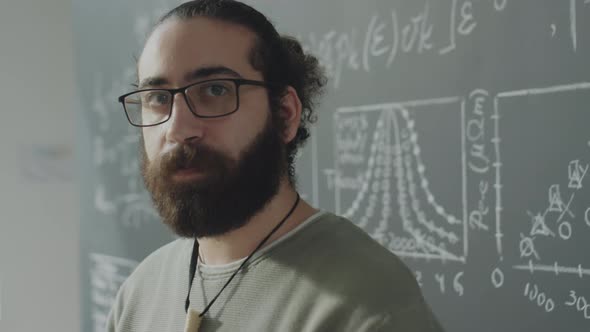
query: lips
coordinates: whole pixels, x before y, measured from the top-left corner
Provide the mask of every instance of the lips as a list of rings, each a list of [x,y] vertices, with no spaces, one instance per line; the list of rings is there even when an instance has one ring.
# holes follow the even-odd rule
[[[204,176],[210,177],[218,173],[218,170],[222,168],[224,160],[222,155],[206,148],[199,148],[199,154],[195,147],[184,146],[177,150],[173,151],[162,160],[160,167],[160,173],[173,181],[191,181]]]
[[[173,179],[178,180],[186,180],[198,177],[203,175],[204,174],[202,170],[198,168],[194,167],[190,168],[185,168],[178,170],[177,171],[173,173]]]

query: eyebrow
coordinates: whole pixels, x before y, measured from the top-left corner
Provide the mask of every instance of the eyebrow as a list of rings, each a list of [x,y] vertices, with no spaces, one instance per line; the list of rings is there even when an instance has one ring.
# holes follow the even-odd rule
[[[198,68],[189,72],[184,75],[184,81],[188,82],[209,77],[215,75],[225,75],[237,78],[242,78],[242,76],[237,72],[227,67],[223,66],[211,66],[205,67]],[[137,87],[141,89],[149,87],[158,87],[171,83],[166,78],[157,76],[148,77],[141,80]]]

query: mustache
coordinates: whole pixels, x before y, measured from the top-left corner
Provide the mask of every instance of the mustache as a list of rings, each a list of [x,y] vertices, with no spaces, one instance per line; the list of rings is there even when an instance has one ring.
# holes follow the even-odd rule
[[[211,170],[223,168],[227,162],[227,158],[221,153],[205,145],[200,144],[196,145],[183,144],[174,149],[162,157],[159,166],[161,175],[170,175],[180,170],[187,169],[195,169],[199,171]]]

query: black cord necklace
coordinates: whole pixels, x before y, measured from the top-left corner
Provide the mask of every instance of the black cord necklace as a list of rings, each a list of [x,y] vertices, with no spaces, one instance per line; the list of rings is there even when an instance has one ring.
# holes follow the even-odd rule
[[[229,284],[237,274],[245,265],[250,259],[264,244],[284,223],[291,215],[294,211],[300,201],[300,197],[297,192],[297,197],[295,202],[290,210],[287,214],[274,228],[258,245],[254,250],[241,264],[217,294],[199,315],[199,317],[204,316],[223,291]],[[185,312],[189,312],[188,311],[190,304],[190,293],[196,271],[198,256],[198,251],[199,247],[198,242],[196,239],[194,241],[190,264],[189,277],[189,288],[187,296],[185,303]]]

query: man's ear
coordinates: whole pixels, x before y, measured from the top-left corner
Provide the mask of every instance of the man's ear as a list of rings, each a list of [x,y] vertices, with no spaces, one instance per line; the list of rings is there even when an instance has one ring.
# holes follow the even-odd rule
[[[284,124],[282,136],[284,143],[286,144],[292,141],[295,137],[301,123],[302,109],[302,104],[296,91],[292,86],[288,86],[285,94],[281,97],[280,112],[280,116]]]

